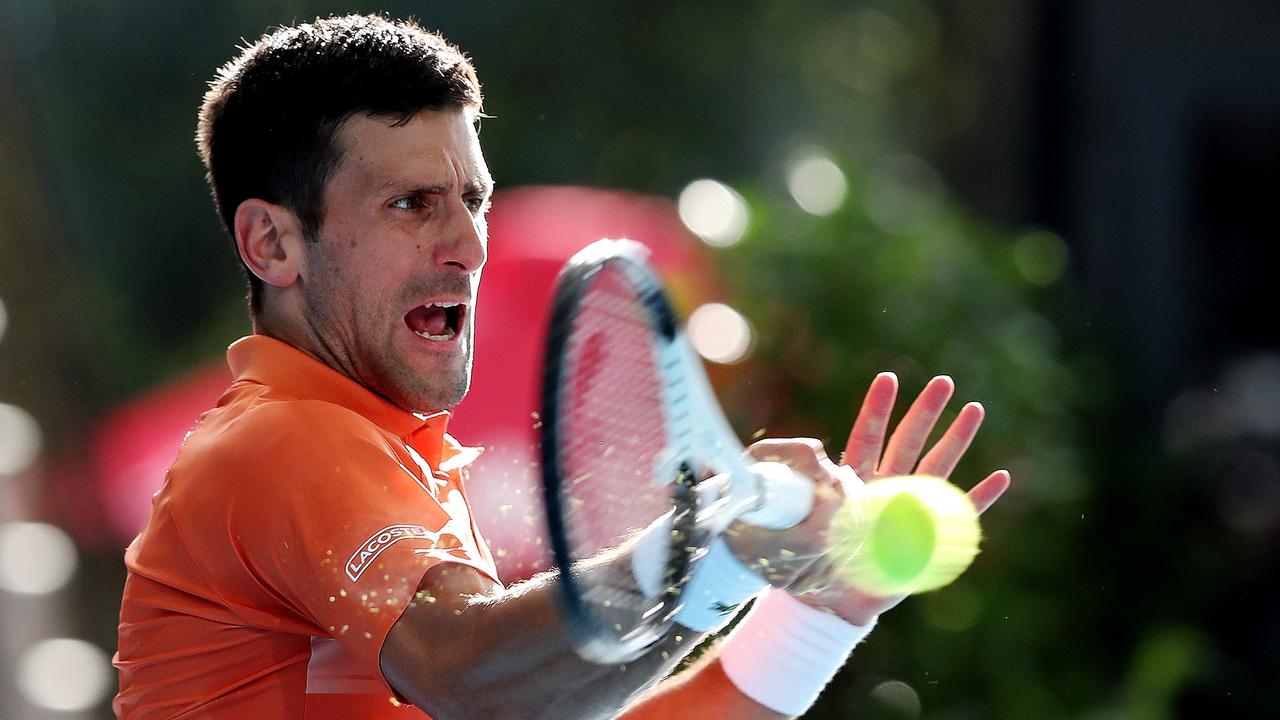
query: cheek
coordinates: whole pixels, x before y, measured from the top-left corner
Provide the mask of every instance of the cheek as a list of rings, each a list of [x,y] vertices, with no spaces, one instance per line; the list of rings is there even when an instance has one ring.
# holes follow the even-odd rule
[[[370,260],[362,255],[356,242],[356,250],[346,237],[327,237],[319,242],[326,244],[326,249],[313,253],[314,262],[310,263],[313,293],[323,296],[322,300],[333,312],[346,312],[352,315],[355,322],[359,323],[368,319],[363,316],[375,310],[379,293],[374,283],[378,281],[377,273],[372,271]]]

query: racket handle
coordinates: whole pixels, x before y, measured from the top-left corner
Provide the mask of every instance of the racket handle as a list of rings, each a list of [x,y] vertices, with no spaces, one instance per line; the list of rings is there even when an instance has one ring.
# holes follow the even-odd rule
[[[764,461],[752,464],[748,469],[756,479],[758,502],[755,508],[744,512],[739,516],[739,520],[768,529],[783,529],[792,527],[805,519],[812,509],[815,493],[813,482],[781,463]]]

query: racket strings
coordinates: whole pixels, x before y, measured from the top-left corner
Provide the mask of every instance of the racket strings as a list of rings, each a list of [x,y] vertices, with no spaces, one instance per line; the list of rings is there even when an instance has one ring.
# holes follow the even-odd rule
[[[569,527],[575,528],[573,553],[581,559],[615,545],[655,520],[671,508],[671,488],[653,481],[654,457],[665,444],[661,385],[652,347],[652,321],[635,288],[623,273],[606,265],[592,280],[579,302],[565,351],[564,365],[569,382],[561,411],[565,430],[562,448]]]

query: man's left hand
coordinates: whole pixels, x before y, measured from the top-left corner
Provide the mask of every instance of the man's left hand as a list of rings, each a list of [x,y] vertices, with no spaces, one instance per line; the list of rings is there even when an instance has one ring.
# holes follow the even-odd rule
[[[963,407],[939,440],[920,458],[927,439],[954,392],[954,382],[947,376],[935,376],[920,393],[886,443],[886,432],[899,387],[895,374],[886,372],[877,376],[871,384],[849,435],[841,462],[853,469],[862,481],[869,483],[888,477],[917,474],[948,478],[968,448],[984,419],[984,408],[978,402],[970,402]],[[810,605],[826,608],[853,625],[863,625],[903,600],[907,595],[883,596],[873,595],[842,582],[837,574],[815,564],[808,578],[801,577],[795,586],[817,585],[823,589],[797,594],[799,598]],[[997,470],[970,489],[967,494],[981,514],[1008,489],[1011,479],[1007,470]],[[849,495],[857,492],[851,487]]]

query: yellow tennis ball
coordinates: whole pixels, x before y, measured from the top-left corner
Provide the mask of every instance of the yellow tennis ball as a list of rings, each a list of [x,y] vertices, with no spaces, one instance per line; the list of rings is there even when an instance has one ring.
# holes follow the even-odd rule
[[[832,524],[836,565],[844,580],[851,585],[870,593],[883,596],[924,592],[945,586],[966,570],[976,555],[981,535],[976,509],[965,493],[941,478],[917,475],[881,479],[867,484],[837,512]],[[856,552],[847,552],[844,548],[855,548]]]

